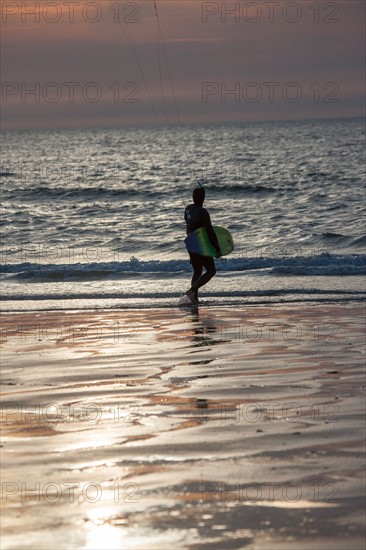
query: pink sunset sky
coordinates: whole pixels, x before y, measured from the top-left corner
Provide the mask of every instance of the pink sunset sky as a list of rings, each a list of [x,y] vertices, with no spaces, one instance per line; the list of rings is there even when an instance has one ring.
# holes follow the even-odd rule
[[[365,5],[364,0],[273,2],[216,2],[156,0],[163,41],[158,42],[158,24],[153,1],[100,0],[96,1],[1,1],[2,49],[2,88],[1,101],[3,129],[119,126],[150,123],[168,124],[183,123],[349,117],[364,115]],[[163,46],[168,58],[172,83],[171,87]],[[178,119],[172,89],[179,109]],[[164,91],[162,95],[160,74]]]

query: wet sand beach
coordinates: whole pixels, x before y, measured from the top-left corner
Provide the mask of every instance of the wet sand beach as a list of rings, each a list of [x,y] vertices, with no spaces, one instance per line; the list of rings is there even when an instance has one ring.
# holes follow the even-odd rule
[[[245,306],[238,308],[215,307],[127,310],[43,311],[2,315],[2,379],[1,506],[2,549],[109,549],[180,549],[319,550],[364,548],[364,422],[365,362],[364,309],[360,304],[337,304]]]

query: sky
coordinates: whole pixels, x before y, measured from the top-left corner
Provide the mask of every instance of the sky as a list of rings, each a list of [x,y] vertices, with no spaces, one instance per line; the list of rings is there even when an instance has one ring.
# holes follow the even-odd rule
[[[365,0],[343,0],[332,2],[326,0],[202,2],[198,0],[156,0],[158,19],[152,1],[103,0],[1,1],[1,61],[2,73],[1,104],[3,129],[97,127],[154,124],[216,123],[238,121],[310,119],[364,116],[365,52]]]

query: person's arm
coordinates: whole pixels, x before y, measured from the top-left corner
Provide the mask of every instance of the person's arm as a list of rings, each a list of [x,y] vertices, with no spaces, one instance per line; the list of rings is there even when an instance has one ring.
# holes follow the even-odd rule
[[[217,251],[217,256],[221,256],[221,252],[219,244],[211,222],[210,216],[207,210],[205,210],[204,215],[204,226],[206,230],[211,243]]]

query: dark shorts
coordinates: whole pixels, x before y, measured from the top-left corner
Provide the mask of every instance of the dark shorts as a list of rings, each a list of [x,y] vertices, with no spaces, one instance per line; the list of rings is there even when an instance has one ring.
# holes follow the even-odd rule
[[[194,270],[202,269],[200,268],[203,267],[207,270],[205,271],[210,271],[215,270],[215,266],[214,259],[213,257],[202,256],[194,253],[189,252],[190,262],[191,263]]]

